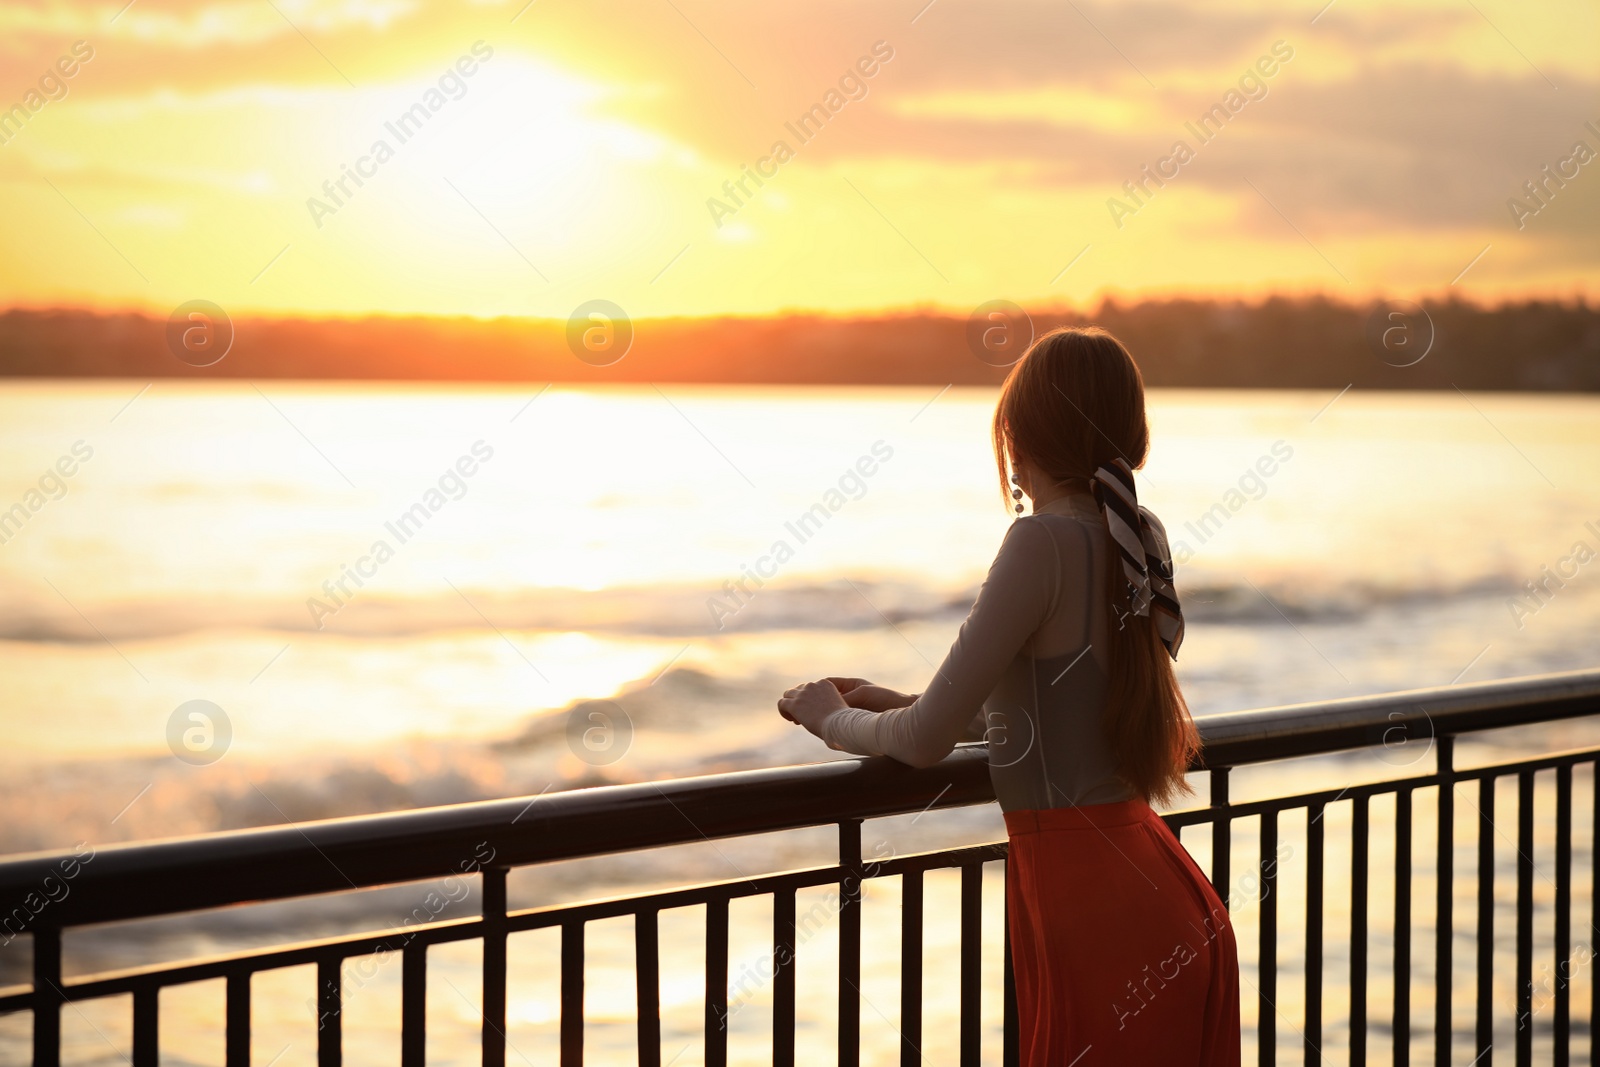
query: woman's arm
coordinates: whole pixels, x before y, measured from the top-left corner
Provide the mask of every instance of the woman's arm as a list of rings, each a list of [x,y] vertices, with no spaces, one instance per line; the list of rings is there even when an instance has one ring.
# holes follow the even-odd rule
[[[858,678],[829,677],[824,680],[832,683],[843,697],[849,707],[878,712],[910,706],[917,698],[918,694],[907,694]]]
[[[911,706],[921,694],[906,694],[859,678],[831,676],[820,681],[832,684],[841,696],[846,706],[873,712],[882,712]],[[986,740],[988,723],[981,708],[957,740],[964,742],[976,742]],[[823,717],[838,707],[838,702],[824,698],[818,702]],[[787,702],[780,700],[780,711]]]
[[[928,689],[908,707],[875,713],[846,707],[814,720],[813,731],[833,748],[865,755],[887,755],[913,766],[930,766],[944,758],[960,739],[982,739],[982,706],[1009,664],[1044,621],[1054,593],[1055,565],[1053,541],[1043,522],[1024,517],[1011,526],[970,613]]]

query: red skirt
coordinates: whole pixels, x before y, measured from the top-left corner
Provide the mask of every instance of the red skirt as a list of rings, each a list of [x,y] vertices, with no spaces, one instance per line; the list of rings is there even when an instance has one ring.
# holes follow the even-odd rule
[[[1010,844],[1007,885],[1008,919],[1016,987],[1021,1063],[1038,1067],[1236,1067],[1240,1062],[1239,977],[1234,933],[1223,904],[1191,856],[1147,803],[1135,801],[1059,809],[1005,812]]]

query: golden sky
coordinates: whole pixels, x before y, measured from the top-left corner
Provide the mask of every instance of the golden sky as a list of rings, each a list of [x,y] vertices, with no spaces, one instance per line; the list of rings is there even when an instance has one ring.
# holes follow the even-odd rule
[[[1596,292],[1600,211],[1600,154],[1600,16],[1593,4],[1504,0],[1094,3],[1089,0],[819,0],[798,5],[698,0],[548,0],[426,4],[410,0],[114,0],[110,3],[0,3],[0,260],[6,305],[140,308],[163,314],[184,301],[206,298],[233,312],[566,315],[584,300],[610,299],[637,316],[940,306],[965,310],[987,300],[1081,304],[1109,294],[1323,292],[1344,298],[1453,292],[1479,299]],[[1543,180],[1542,204],[1523,189]]]

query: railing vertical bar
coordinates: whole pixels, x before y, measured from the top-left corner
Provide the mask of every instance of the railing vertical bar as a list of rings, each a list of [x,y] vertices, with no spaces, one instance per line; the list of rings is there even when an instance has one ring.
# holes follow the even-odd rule
[[[1570,974],[1572,843],[1572,768],[1569,763],[1557,767],[1556,884],[1554,926],[1554,944],[1553,1067],[1568,1067],[1570,1060]]]
[[[342,1056],[342,958],[337,955],[326,955],[319,959],[317,965],[318,1013],[318,1067],[340,1067]],[[248,1063],[248,1053],[244,1062]]]
[[[561,925],[559,1060],[561,1067],[581,1067],[584,1056],[584,1009],[585,975],[584,971],[586,926],[582,920],[568,920]]]
[[[640,1067],[661,1067],[660,987],[659,966],[659,913],[657,909],[641,909],[635,916],[637,1061]]]
[[[1485,773],[1479,778],[1478,865],[1477,993],[1475,1046],[1477,1067],[1492,1067],[1494,1018],[1493,1011],[1494,917],[1495,892],[1494,844],[1495,776]]]
[[[60,1018],[64,995],[61,985],[61,929],[53,926],[37,926],[33,932],[33,1061],[35,1067],[58,1067],[60,1059]]]
[[[862,863],[861,854],[861,818],[849,818],[838,822],[840,886],[839,938],[838,1041],[838,1067],[857,1067],[859,1061],[860,1025],[861,919]]]
[[[1003,903],[1004,940],[1003,949],[1003,1012],[1002,1067],[1020,1067],[1020,1032],[1015,970],[1012,948],[1009,892]],[[1001,868],[1009,877],[1009,862]]]
[[[425,1067],[426,1051],[426,1006],[427,944],[418,942],[405,944],[402,955],[401,1067]]]
[[[1600,758],[1592,762],[1591,793],[1591,870],[1590,921],[1591,937],[1594,930],[1600,930]],[[1590,1054],[1590,1067],[1600,1067],[1600,976],[1591,969],[1590,982],[1591,995],[1588,1027]]]
[[[483,921],[482,952],[482,986],[481,1061],[484,1067],[505,1067],[506,1058],[507,892],[507,869],[503,867],[484,867],[481,873],[481,910]],[[565,1034],[565,998],[563,994],[563,1038]],[[564,1040],[561,1064],[567,1064]]]
[[[704,1059],[705,1067],[727,1067],[727,1011],[729,932],[729,902],[727,896],[719,896],[707,901],[705,927],[705,1024]]]
[[[796,963],[796,891],[792,888],[782,888],[773,893],[773,938],[774,972],[772,1056],[773,1067],[795,1067]]]
[[[1231,846],[1231,818],[1229,812],[1229,767],[1221,767],[1210,770],[1210,805],[1213,814],[1212,871],[1212,881],[1214,890],[1226,906],[1229,894]]]
[[[1436,983],[1435,1000],[1435,1067],[1451,1067],[1453,1024],[1453,935],[1454,799],[1453,736],[1443,735],[1436,739],[1437,774],[1439,779],[1437,799],[1436,921],[1435,966]]]
[[[225,986],[225,1067],[250,1067],[252,1011],[251,1004],[251,987],[252,975],[249,970],[238,970],[227,975]]]
[[[1317,1067],[1321,1064],[1323,988],[1324,836],[1323,816],[1326,808],[1320,801],[1308,806],[1307,841],[1308,859],[1306,899],[1306,928],[1304,1061],[1307,1067]]]
[[[1257,997],[1258,1001],[1258,1063],[1263,1067],[1272,1067],[1276,1064],[1277,936],[1277,893],[1278,809],[1274,808],[1262,813],[1260,824],[1260,899]]]
[[[1530,769],[1518,772],[1517,888],[1516,895],[1516,1018],[1515,1053],[1517,1067],[1532,1067],[1532,1023],[1533,861],[1534,774]]]
[[[962,864],[960,913],[961,917],[959,1059],[961,1067],[978,1067],[981,1061],[981,933],[983,868],[981,861]]]
[[[907,870],[902,876],[901,927],[901,948],[902,952],[900,1026],[902,1067],[921,1067],[923,963],[923,871]]]
[[[159,1067],[159,999],[160,987],[153,983],[145,983],[136,988],[133,995],[132,1042],[132,1067]]]
[[[1393,1067],[1410,1067],[1410,1030],[1412,843],[1412,793],[1409,786],[1396,791],[1394,948],[1393,969],[1394,1000],[1393,1013]]]
[[[1350,966],[1350,1067],[1366,1067],[1367,1027],[1369,876],[1369,797],[1363,793],[1352,800],[1351,939]]]

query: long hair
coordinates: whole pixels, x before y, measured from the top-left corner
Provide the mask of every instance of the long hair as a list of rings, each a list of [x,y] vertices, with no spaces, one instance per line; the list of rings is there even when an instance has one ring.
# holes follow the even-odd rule
[[[1043,478],[1088,487],[1097,468],[1120,457],[1132,468],[1143,467],[1150,446],[1142,377],[1129,351],[1105,329],[1057,328],[1038,339],[1011,370],[1001,390],[993,425],[994,446],[1002,493],[1010,505],[1008,475],[1024,460]],[[1153,615],[1135,616],[1117,603],[1124,581],[1117,551],[1105,552],[1107,602],[1100,607],[1107,621],[1109,675],[1104,729],[1119,775],[1150,803],[1162,803],[1191,790],[1183,775],[1200,748],[1200,740]]]

